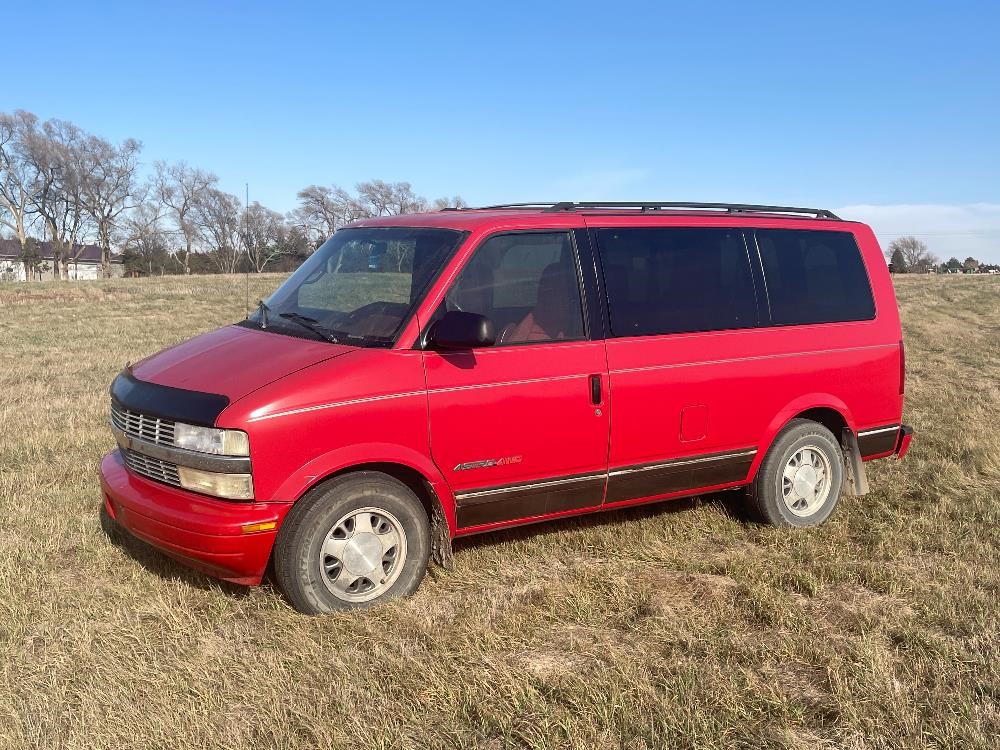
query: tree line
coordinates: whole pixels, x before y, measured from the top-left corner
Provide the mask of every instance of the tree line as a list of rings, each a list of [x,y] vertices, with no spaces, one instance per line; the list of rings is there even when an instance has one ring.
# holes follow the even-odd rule
[[[37,239],[48,240],[53,251],[52,274],[55,279],[68,279],[70,264],[85,243],[100,246],[102,276],[111,276],[113,248],[120,250],[127,274],[140,275],[279,270],[293,269],[340,226],[364,218],[466,206],[460,196],[429,201],[415,193],[409,183],[374,180],[358,183],[353,193],[336,186],[311,185],[297,192],[298,206],[286,215],[255,202],[247,206],[237,196],[220,189],[216,174],[181,162],[154,162],[150,175],[142,174],[141,143],[133,138],[115,144],[66,121],[52,118],[43,122],[33,113],[20,110],[10,114],[0,112],[0,227],[19,241],[29,279],[39,270]]]
[[[885,251],[892,273],[931,273],[1000,271],[1000,266],[983,263],[971,256],[962,261],[954,257],[942,262],[938,256],[931,252],[925,243],[912,236],[893,239]]]

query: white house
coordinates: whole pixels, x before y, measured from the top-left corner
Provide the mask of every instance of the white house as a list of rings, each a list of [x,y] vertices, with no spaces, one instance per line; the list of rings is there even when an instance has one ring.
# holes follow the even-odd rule
[[[69,280],[101,279],[101,249],[98,245],[88,244],[86,245],[74,245],[67,261]],[[15,239],[0,239],[0,281],[26,281],[26,271],[21,256],[20,242]],[[52,242],[36,242],[36,249],[38,256],[38,263],[32,280],[52,279],[53,253]],[[111,263],[112,277],[123,277],[123,265],[120,257],[112,254]]]

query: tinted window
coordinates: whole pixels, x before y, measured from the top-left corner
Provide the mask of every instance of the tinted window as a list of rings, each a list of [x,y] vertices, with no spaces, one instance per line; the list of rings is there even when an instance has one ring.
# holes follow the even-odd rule
[[[852,234],[846,232],[782,230],[757,230],[756,235],[764,270],[768,297],[773,324],[780,325],[867,320],[874,317],[875,309],[869,282],[859,249]]]
[[[700,228],[618,228],[596,230],[607,289],[612,334],[616,337],[745,328],[757,325],[755,300],[747,250],[741,232],[728,229]]]
[[[577,267],[569,235],[565,233],[522,233],[496,236],[485,241],[465,265],[446,296],[445,308],[478,313],[488,317],[493,321],[497,334],[497,345],[583,338],[584,332]]]

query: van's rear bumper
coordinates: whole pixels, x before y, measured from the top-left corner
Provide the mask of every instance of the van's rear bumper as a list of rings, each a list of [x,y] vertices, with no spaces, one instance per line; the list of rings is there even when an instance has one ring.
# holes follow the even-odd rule
[[[907,425],[901,425],[896,444],[894,454],[897,459],[902,459],[908,451],[913,437],[913,430],[911,426]]]
[[[218,500],[144,479],[128,472],[117,449],[104,456],[99,470],[105,506],[111,517],[126,530],[184,564],[218,578],[242,585],[255,585],[261,582],[279,526],[292,503],[252,503]],[[247,533],[242,530],[247,525],[275,522],[275,530]]]

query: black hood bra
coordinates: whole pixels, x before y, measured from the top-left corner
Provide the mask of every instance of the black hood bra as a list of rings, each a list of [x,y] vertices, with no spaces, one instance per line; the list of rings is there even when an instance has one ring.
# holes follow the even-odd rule
[[[110,389],[112,399],[125,409],[134,412],[169,420],[204,426],[214,426],[216,420],[221,413],[230,403],[230,399],[223,395],[194,391],[156,384],[136,379],[127,368],[115,378]]]

